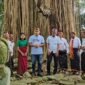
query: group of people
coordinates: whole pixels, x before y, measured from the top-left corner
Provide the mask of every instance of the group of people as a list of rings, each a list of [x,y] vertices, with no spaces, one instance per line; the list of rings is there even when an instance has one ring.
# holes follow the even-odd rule
[[[68,69],[68,56],[70,56],[69,59],[70,57],[70,62],[71,68],[74,73],[77,73],[80,69],[80,58],[79,53],[80,49],[85,49],[85,47],[81,45],[81,43],[80,39],[76,36],[75,32],[71,32],[70,37],[71,37],[69,43],[67,42],[67,38],[66,40],[62,31],[57,32],[57,29],[53,28],[52,30],[51,28],[51,34],[47,37],[46,42],[44,38],[40,33],[40,29],[39,28],[35,28],[34,30],[34,34],[29,37],[29,39],[26,39],[26,37],[24,33],[21,33],[16,45],[17,45],[18,59],[18,65],[17,74],[21,76],[23,76],[24,73],[28,71],[28,56],[31,52],[32,68],[32,76],[36,76],[36,62],[37,64],[37,68],[38,66],[37,72],[37,76],[42,76],[42,71],[43,55],[44,57],[43,52],[44,52],[43,49],[46,44],[47,52],[47,75],[51,75],[51,62],[53,57],[54,61],[54,67],[53,74],[56,74],[58,71],[58,66],[61,71],[64,71]],[[13,52],[14,46],[15,46],[13,36],[14,38],[13,34],[5,33],[5,38],[7,39],[9,48],[9,52],[10,56],[9,57],[9,62],[8,60],[7,65],[10,67],[11,71],[11,76],[13,73],[13,66],[14,68],[13,59],[13,54],[14,56]],[[85,71],[84,69],[84,65],[81,70]],[[29,49],[29,48],[31,48],[30,52]]]

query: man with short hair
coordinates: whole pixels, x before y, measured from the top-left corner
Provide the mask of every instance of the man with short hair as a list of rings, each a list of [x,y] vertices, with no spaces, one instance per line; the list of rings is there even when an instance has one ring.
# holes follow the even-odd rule
[[[56,32],[54,27],[51,32],[52,32],[50,36],[47,37],[47,75],[50,75],[50,65],[53,57],[54,59],[54,69],[53,74],[56,74],[57,71],[58,59],[59,46],[60,40],[58,36],[56,36]]]
[[[75,35],[75,32],[71,32],[70,46],[70,56],[71,64],[71,68],[73,72],[74,73],[78,73],[76,72],[80,70],[79,65],[79,51],[81,46],[81,42],[79,38]]]
[[[13,58],[14,60],[14,46],[15,46],[13,33],[11,33],[9,34],[10,38],[10,50],[9,48],[10,54],[9,61],[9,65],[11,72],[11,76],[13,76],[14,63]]]
[[[60,42],[59,51],[59,62],[60,70],[63,71],[67,70],[67,55],[69,52],[69,46],[67,41],[64,37],[64,35],[62,31],[59,31]]]
[[[41,73],[42,65],[43,51],[44,42],[44,38],[41,34],[40,36],[40,29],[39,28],[35,28],[34,31],[34,35],[30,36],[29,41],[29,45],[31,46],[31,50],[32,62],[32,73],[33,77],[35,74],[35,70],[36,60],[38,63],[38,74],[36,75],[41,76],[43,75]]]

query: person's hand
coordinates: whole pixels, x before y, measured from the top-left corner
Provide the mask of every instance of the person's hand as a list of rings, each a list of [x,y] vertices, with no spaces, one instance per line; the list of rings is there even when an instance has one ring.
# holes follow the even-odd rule
[[[59,56],[59,52],[56,52],[56,56]]]
[[[67,53],[68,56],[70,56],[70,53]]]
[[[27,52],[23,55],[27,56],[29,54]]]
[[[66,54],[69,55],[70,55],[70,52],[68,50]]]
[[[85,50],[85,46],[82,46],[82,49]]]
[[[47,54],[48,55],[52,54],[51,53],[48,49]]]
[[[25,54],[21,52],[21,55],[24,56],[25,56]]]
[[[38,44],[33,45],[37,48],[41,46]]]

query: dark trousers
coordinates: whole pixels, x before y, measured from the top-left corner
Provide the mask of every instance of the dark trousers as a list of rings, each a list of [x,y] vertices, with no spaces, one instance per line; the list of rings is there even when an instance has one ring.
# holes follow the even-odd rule
[[[81,57],[81,69],[84,73],[85,71],[85,52],[82,52]]]
[[[61,70],[67,69],[67,55],[66,50],[62,50],[64,51],[59,51],[59,65]]]
[[[10,69],[11,71],[11,75],[13,75],[14,64],[13,60],[13,56],[11,56],[10,55],[9,60],[6,64]]]
[[[79,71],[80,67],[79,69],[79,58],[78,49],[76,48],[72,49],[74,50],[74,57],[75,58],[71,59],[71,69],[75,71]]]
[[[58,61],[57,63],[58,59],[56,58],[58,58],[55,53],[51,52],[50,55],[47,55],[47,74],[50,74],[50,65],[53,57],[54,59],[54,69],[53,73],[54,75],[57,71]]]
[[[38,63],[38,74],[41,74],[42,64],[42,59],[43,55],[41,54],[37,54],[39,55],[32,55],[32,73],[35,74],[35,67],[37,61]]]

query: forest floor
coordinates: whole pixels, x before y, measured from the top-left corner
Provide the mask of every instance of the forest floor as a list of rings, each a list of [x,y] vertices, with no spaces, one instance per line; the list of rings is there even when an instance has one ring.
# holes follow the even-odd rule
[[[26,72],[26,75],[25,73],[22,79],[17,79],[15,76],[11,78],[11,85],[85,85],[85,76],[83,75],[82,77],[81,74],[75,75],[73,75],[70,71],[62,72],[58,72],[58,73],[54,75],[52,73],[53,68],[52,67],[54,66],[51,66],[51,73],[52,75],[48,76],[46,74],[46,64],[44,64],[42,70],[44,71],[42,72],[43,76],[41,77],[35,76],[31,76],[32,69],[27,70],[30,72]],[[15,73],[16,75],[16,72]]]
[[[11,77],[11,85],[85,85],[85,76],[83,75],[82,77],[79,73],[79,75],[71,75],[73,74],[69,71],[64,72],[66,73],[60,72],[54,75],[53,74],[49,76],[46,75],[46,62],[43,63],[43,68],[42,66],[43,73],[42,71],[43,76],[42,77],[34,76],[32,78],[31,73],[32,72],[31,65],[32,67],[31,62],[29,62],[29,71],[28,69],[29,72],[24,75],[22,79],[18,79],[14,76],[15,77]],[[51,65],[51,73],[53,70],[53,62]],[[16,74],[16,71],[13,73]]]
[[[85,85],[85,80],[80,77],[82,76],[78,75],[73,75],[61,73],[57,73],[59,74],[49,76],[37,77],[39,76],[34,77],[28,76],[30,77],[24,77],[21,79],[17,79],[14,77],[11,78],[14,80],[11,80],[11,85]]]

